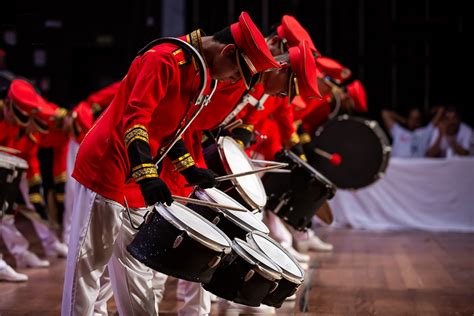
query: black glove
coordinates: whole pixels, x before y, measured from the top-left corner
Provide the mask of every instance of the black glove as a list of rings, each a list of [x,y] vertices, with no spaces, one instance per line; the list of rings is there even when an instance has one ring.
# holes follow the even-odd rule
[[[247,129],[246,128],[242,128],[238,127],[232,130],[232,137],[238,142],[245,148],[247,148],[250,144],[252,137],[253,133]]]
[[[170,191],[166,184],[159,178],[148,178],[150,179],[145,179],[139,182],[140,187],[142,195],[148,206],[149,205],[153,205],[159,202],[161,203],[165,203],[168,205],[172,205],[173,199]]]
[[[195,166],[192,166],[180,172],[186,179],[189,184],[197,185],[202,188],[210,188],[215,187],[218,183],[215,178],[218,176],[216,173],[209,169],[199,168]]]
[[[313,167],[315,164],[317,159],[317,155],[314,151],[314,146],[310,142],[302,145],[304,152],[307,158],[307,160]]]

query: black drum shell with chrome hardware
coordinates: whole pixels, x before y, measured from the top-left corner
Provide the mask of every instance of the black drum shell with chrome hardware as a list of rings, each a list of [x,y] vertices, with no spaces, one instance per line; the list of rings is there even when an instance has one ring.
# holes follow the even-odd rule
[[[2,152],[0,155],[0,211],[6,204],[7,206],[4,211],[7,213],[11,213],[12,207],[20,190],[19,188],[21,179],[23,175],[28,169],[28,165],[26,161],[20,158]]]
[[[291,152],[284,150],[276,157],[276,161],[281,162],[288,163],[292,173],[267,173],[262,178],[268,198],[266,208],[273,212],[294,228],[298,230],[305,230],[311,223],[311,219],[324,202],[334,196],[335,188],[333,184],[308,164]]]
[[[278,284],[281,279],[277,279],[271,280],[261,275],[258,271],[257,265],[249,262],[242,258],[238,253],[233,250],[216,270],[213,277],[209,283],[203,285],[204,289],[224,299],[248,306],[259,306],[263,300]],[[251,277],[246,282],[246,278],[251,270],[255,271]]]
[[[279,282],[278,287],[272,292],[267,295],[261,303],[279,308],[289,296],[293,295],[304,281],[304,271],[295,258],[277,242],[267,235],[257,232],[254,232],[247,234],[246,239],[251,246],[261,251],[277,265],[279,266],[282,271],[282,278]],[[267,241],[272,246],[274,250],[268,248],[264,249],[266,247],[258,239]],[[288,262],[289,260],[295,269],[291,270],[288,266]],[[283,256],[285,256],[287,261],[286,264]]]
[[[150,213],[133,240],[127,247],[127,250],[138,260],[152,269],[174,277],[189,281],[206,283],[210,281],[218,265],[209,268],[209,263],[214,262],[217,257],[224,258],[227,254],[223,251],[219,252],[208,247],[197,241],[191,237],[184,231],[173,225],[162,215],[155,210]],[[175,249],[174,246],[178,236],[182,236],[182,241]]]
[[[340,155],[342,159],[341,164],[336,166],[331,164],[326,158],[316,155],[312,164],[315,168],[336,185],[339,189],[359,189],[367,186],[375,182],[382,176],[386,169],[389,161],[391,149],[387,136],[377,122],[365,118],[346,115],[341,115],[329,121],[317,130],[312,141],[312,146],[330,153],[336,153]]]

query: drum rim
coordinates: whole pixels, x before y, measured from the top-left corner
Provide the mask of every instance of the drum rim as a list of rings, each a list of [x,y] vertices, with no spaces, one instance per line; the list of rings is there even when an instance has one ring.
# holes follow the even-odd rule
[[[233,173],[227,160],[224,152],[223,143],[224,141],[228,140],[235,144],[235,146],[239,147],[238,143],[231,137],[227,136],[222,136],[217,140],[217,144],[218,152],[220,157],[224,168],[228,175]],[[240,184],[236,178],[232,178],[231,181],[236,189],[244,200],[249,204],[252,208],[261,210],[265,206],[267,202],[267,198],[265,194],[265,202],[263,205],[259,205],[250,198],[247,193]],[[254,176],[258,179],[257,183],[261,190],[261,192],[265,192],[265,189],[261,180],[257,175]],[[248,161],[251,166],[254,166],[251,162],[249,157],[245,154],[244,155]]]
[[[215,209],[219,211],[225,217],[240,227],[248,232],[257,231],[264,233],[260,229],[256,230],[256,228],[249,225],[236,216],[235,217],[235,212],[233,212],[224,208],[214,208],[210,207],[211,209]],[[219,189],[214,188],[204,189],[196,188],[195,193],[199,194],[203,194],[210,202],[219,203],[214,199],[207,192],[208,189],[214,191]],[[247,209],[244,207],[240,203],[224,192],[219,190],[221,192],[227,195],[227,197],[237,204],[240,208]],[[261,221],[263,227],[265,227],[269,233],[268,227]],[[255,217],[258,222],[258,220],[252,212],[248,210],[248,213]]]
[[[300,272],[302,276],[298,276],[288,271],[282,267],[276,262],[269,257],[275,264],[279,266],[282,271],[282,276],[291,282],[299,285],[304,282],[304,270],[295,258],[285,249],[278,243],[267,235],[261,233],[257,231],[247,233],[246,238],[247,242],[251,245],[253,245],[258,248],[261,252],[265,252],[264,251],[252,236],[257,235],[267,240],[288,256],[293,261]]]
[[[376,120],[372,120],[361,116],[357,116],[345,114],[335,117],[319,127],[314,133],[314,137],[318,137],[326,128],[336,122],[345,121],[355,121],[365,125],[373,131],[375,135],[380,141],[382,153],[382,161],[379,167],[378,171],[374,176],[373,180],[365,186],[356,188],[355,187],[347,188],[339,188],[342,190],[355,190],[367,187],[374,183],[378,180],[383,177],[388,166],[389,161],[391,156],[391,148],[390,143],[387,136],[380,125]]]
[[[263,252],[258,249],[253,248],[249,243],[237,237],[236,237],[232,244],[232,248],[239,256],[252,265],[256,266],[255,270],[263,277],[271,281],[276,281],[281,280],[283,276],[282,269],[267,256]],[[274,266],[272,267],[267,265],[259,262],[252,257],[239,243],[243,243],[257,252],[269,261]]]
[[[193,228],[184,223],[171,212],[164,204],[158,203],[154,206],[154,211],[156,211],[166,219],[167,221],[180,230],[184,231],[188,236],[200,243],[215,251],[219,252],[223,252],[228,255],[232,249],[232,242],[228,236],[221,230],[210,222],[205,218],[196,212],[182,204],[177,202],[172,202],[178,207],[183,207],[186,211],[190,211],[196,216],[206,222],[214,229],[220,234],[221,234],[228,243],[228,245],[220,245],[215,241],[200,233]]]
[[[0,152],[0,163],[3,162],[9,163],[10,165],[14,167],[14,169],[20,169],[27,170],[29,167],[27,161],[17,156],[2,152]]]

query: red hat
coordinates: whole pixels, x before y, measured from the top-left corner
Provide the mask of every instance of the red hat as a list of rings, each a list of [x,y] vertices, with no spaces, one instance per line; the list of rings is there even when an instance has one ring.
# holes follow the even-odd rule
[[[61,128],[62,119],[67,115],[67,109],[62,108],[55,104],[47,101],[43,99],[44,103],[40,107],[38,112],[34,113],[33,118],[34,116],[33,122],[36,126],[38,130],[42,132],[46,132],[52,128]]]
[[[317,78],[317,72],[316,62],[309,44],[305,39],[296,47],[291,47],[288,52],[292,73],[290,80],[289,95],[291,100],[293,91],[298,95],[304,98],[310,98],[321,97],[318,87]]]
[[[28,82],[24,80],[20,79],[14,79],[11,83],[8,93],[8,97],[12,102],[12,109],[17,121],[21,125],[26,125],[29,120],[29,116],[33,113],[39,111],[39,108],[47,102],[38,94],[33,86]]]
[[[281,21],[281,25],[277,27],[276,31],[279,37],[285,41],[288,48],[294,47],[299,45],[299,43],[306,40],[308,43],[310,49],[319,56],[320,54],[313,42],[309,34],[293,16],[284,15]]]
[[[332,79],[338,83],[341,83],[348,79],[352,74],[349,68],[343,66],[339,63],[333,59],[326,57],[319,57],[317,61],[318,66],[319,70],[323,73],[324,76],[328,76]]]
[[[362,84],[359,80],[355,80],[350,84],[346,86],[347,92],[349,96],[350,96],[354,103],[354,110],[357,112],[367,112],[368,110],[367,103],[366,92]]]
[[[263,36],[246,12],[242,12],[239,18],[239,22],[234,23],[230,26],[230,30],[238,49],[237,61],[238,63],[241,75],[247,87],[250,87],[252,77],[256,74],[268,70],[280,67],[279,63],[274,59],[269,49]]]

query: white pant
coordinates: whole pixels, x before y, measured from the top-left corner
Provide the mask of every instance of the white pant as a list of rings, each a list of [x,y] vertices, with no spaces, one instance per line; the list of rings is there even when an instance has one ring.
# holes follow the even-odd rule
[[[121,214],[123,207],[118,203],[107,199],[77,183],[74,191],[75,199],[73,211],[71,232],[64,283],[61,315],[89,315],[93,314],[94,304],[98,299],[100,284],[100,279],[112,254],[114,245],[122,223]]]
[[[76,140],[72,139],[69,142],[67,158],[67,173],[66,171],[67,180],[65,186],[65,199],[64,203],[63,226],[63,234],[62,238],[64,243],[69,244],[69,240],[71,227],[72,211],[74,203],[74,188],[77,181],[71,176],[74,168],[76,157],[79,147],[79,145]]]
[[[279,217],[270,211],[266,211],[265,217],[266,219],[266,223],[270,231],[270,235],[284,247],[288,247],[292,246],[293,238],[291,232],[288,230]]]
[[[15,257],[16,257],[27,251],[29,247],[29,243],[15,225],[14,215],[6,215],[2,218],[0,218],[0,234],[9,252]]]
[[[184,300],[184,305],[178,310],[178,315],[183,316],[205,316],[210,314],[211,310],[211,294],[207,291],[203,289],[201,283],[191,282],[179,279],[178,282],[178,287],[185,287],[184,291],[185,295]]]
[[[120,315],[155,315],[159,312],[155,309],[158,305],[155,301],[154,285],[159,296],[162,295],[166,278],[163,279],[157,271],[158,279],[153,283],[154,271],[140,262],[131,255],[126,248],[133,240],[137,232],[132,226],[125,210],[123,210],[122,215],[123,221],[116,241],[114,247],[113,253],[108,265],[109,270],[118,311]],[[147,208],[130,209],[131,217],[135,227],[143,222],[143,217],[147,211]]]

